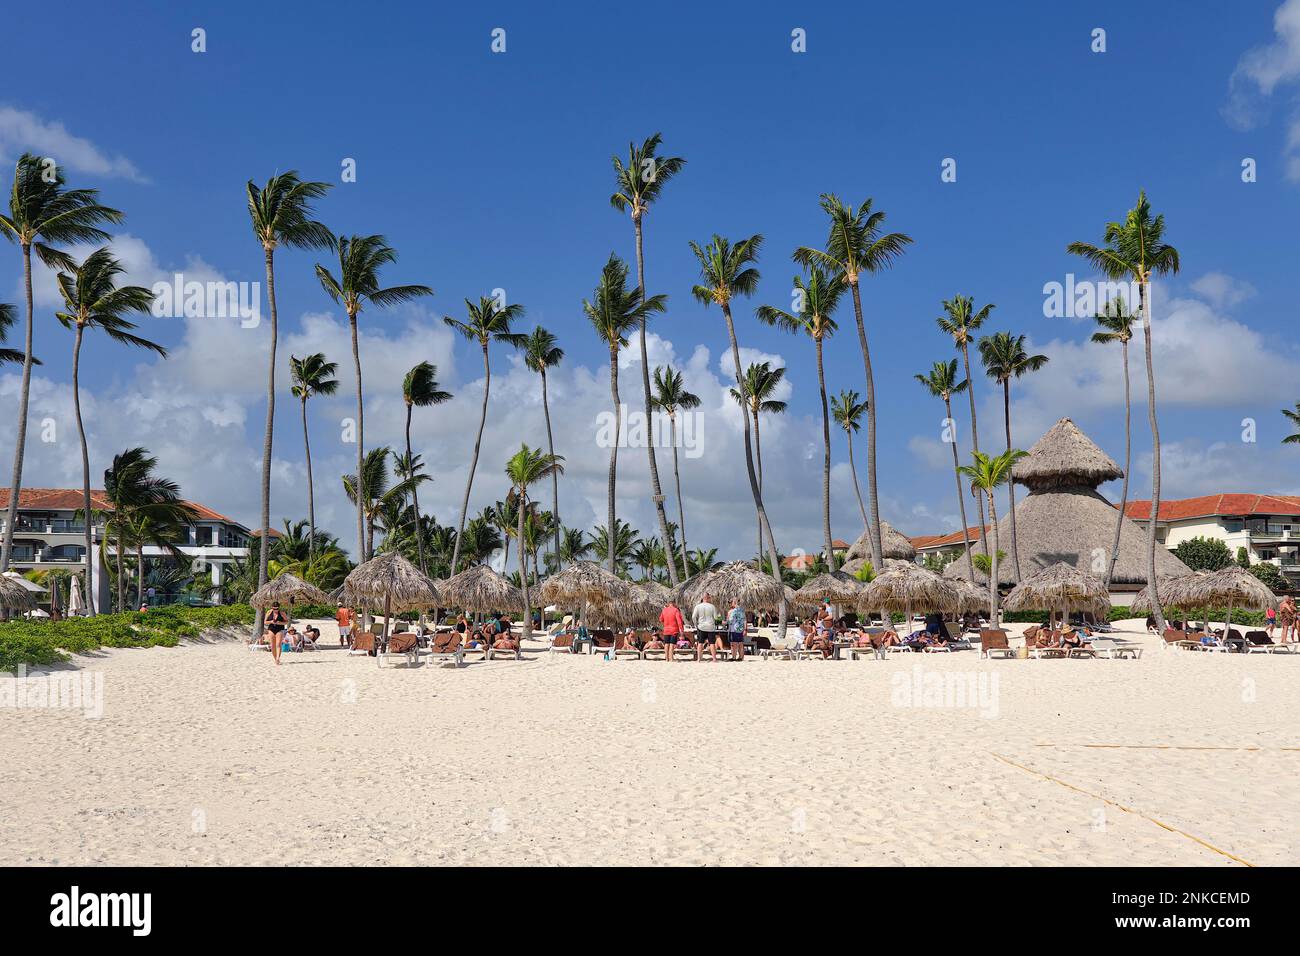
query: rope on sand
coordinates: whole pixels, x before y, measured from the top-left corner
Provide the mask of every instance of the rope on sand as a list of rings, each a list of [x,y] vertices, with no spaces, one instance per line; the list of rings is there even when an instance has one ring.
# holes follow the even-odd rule
[[[1247,867],[1255,867],[1253,864],[1213,845],[1202,839],[1155,818],[1059,779],[1019,764],[1002,755],[989,751],[992,756],[1009,765],[1033,775],[1052,782],[1071,790],[1088,796],[1124,812],[1132,814],[1148,821],[1170,832],[1184,837],[1210,850]]]

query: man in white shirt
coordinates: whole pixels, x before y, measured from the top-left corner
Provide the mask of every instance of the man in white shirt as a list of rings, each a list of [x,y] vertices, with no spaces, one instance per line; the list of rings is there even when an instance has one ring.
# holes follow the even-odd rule
[[[710,650],[712,658],[716,661],[716,633],[718,625],[719,611],[711,601],[711,595],[706,593],[700,603],[695,606],[692,613],[692,622],[696,631],[695,638],[698,645],[702,648],[707,646]]]

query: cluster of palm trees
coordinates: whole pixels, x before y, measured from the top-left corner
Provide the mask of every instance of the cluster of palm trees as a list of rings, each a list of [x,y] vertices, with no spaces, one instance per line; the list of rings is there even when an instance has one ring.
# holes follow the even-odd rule
[[[539,326],[527,334],[514,330],[525,310],[497,293],[465,302],[465,317],[443,321],[482,351],[484,377],[480,417],[455,530],[420,513],[418,487],[430,480],[410,441],[413,410],[441,404],[453,396],[438,386],[436,366],[420,361],[403,380],[405,450],[365,447],[363,381],[358,329],[360,313],[432,296],[428,285],[383,285],[381,274],[398,256],[382,235],[336,235],[316,218],[315,207],[331,186],[286,172],[246,187],[250,223],[264,258],[270,319],[262,470],[261,542],[270,539],[270,481],[276,394],[278,327],[275,252],[281,248],[328,251],[335,263],[314,265],[321,289],[346,312],[351,336],[355,398],[356,470],[341,480],[356,513],[359,562],[375,553],[375,531],[383,531],[380,548],[409,550],[425,572],[451,574],[516,540],[521,586],[548,568],[594,551],[615,572],[635,564],[652,577],[660,568],[675,585],[714,553],[689,550],[676,438],[678,415],[700,406],[675,368],[648,366],[647,324],[667,310],[667,296],[648,293],[643,242],[646,217],[686,160],[659,154],[663,139],[657,133],[612,159],[616,183],[610,204],[633,220],[637,283],[626,262],[612,252],[582,310],[609,351],[611,400],[620,433],[623,420],[617,357],[637,337],[641,361],[641,396],[647,423],[657,411],[671,423],[677,522],[668,520],[653,440],[645,442],[658,540],[643,540],[616,515],[618,443],[610,443],[606,524],[590,536],[559,521],[559,480],[565,468],[552,439],[547,375],[565,358],[554,334]],[[830,521],[831,419],[845,432],[855,493],[870,542],[872,566],[881,567],[875,387],[860,282],[897,262],[914,240],[904,233],[884,231],[885,217],[869,197],[857,207],[824,193],[819,204],[828,221],[823,245],[796,247],[791,308],[760,305],[756,320],[812,339],[817,370],[823,439],[822,526],[828,567],[836,565]],[[123,270],[105,245],[78,263],[56,246],[105,244],[124,214],[101,203],[96,189],[68,189],[61,170],[28,153],[16,165],[8,215],[0,215],[0,232],[21,247],[26,295],[25,348],[0,350],[0,363],[21,362],[23,368],[9,510],[0,558],[0,571],[8,567],[22,476],[33,351],[32,254],[56,271],[63,306],[56,318],[73,333],[73,392],[82,452],[84,509],[90,515],[89,456],[80,410],[79,372],[84,333],[96,329],[120,344],[166,354],[166,349],[135,334],[132,317],[150,310],[151,294],[141,287],[117,285]],[[965,557],[972,573],[983,556],[994,584],[999,557],[993,489],[1006,483],[1011,517],[1011,561],[1020,575],[1012,476],[1019,453],[1011,443],[1011,384],[1048,361],[1026,351],[1026,336],[1002,332],[975,338],[993,308],[960,295],[945,303],[938,324],[959,351],[965,377],[959,380],[957,359],[936,362],[919,380],[944,405],[947,422],[953,423],[952,399],[965,391],[969,399],[972,463],[962,466],[951,437],[962,522],[966,528],[963,475],[977,492],[982,557],[965,534]],[[782,413],[786,405],[775,397],[786,371],[761,362],[742,368],[734,302],[757,294],[762,234],[734,240],[715,234],[705,243],[690,242],[701,275],[690,292],[700,303],[721,310],[734,367],[732,395],[742,409],[746,472],[755,509],[759,563],[781,578],[781,559],[763,500],[762,415]],[[1071,242],[1066,251],[1084,258],[1109,279],[1133,279],[1139,288],[1139,313],[1129,316],[1122,301],[1109,303],[1098,318],[1097,342],[1121,342],[1125,365],[1126,473],[1129,465],[1128,344],[1136,327],[1143,329],[1153,450],[1153,510],[1160,506],[1160,454],[1152,355],[1149,284],[1153,275],[1177,272],[1180,262],[1143,193],[1124,220],[1107,224],[1101,244]],[[521,349],[526,367],[538,373],[547,431],[546,451],[523,445],[505,466],[509,489],[505,499],[476,517],[468,513],[490,398],[492,346]],[[110,522],[120,604],[127,550],[137,549],[137,588],[143,585],[142,541],[168,542],[187,515],[174,486],[151,473],[156,463],[142,448],[116,457],[105,478],[124,491]],[[308,400],[338,392],[338,365],[317,353],[289,359],[291,390],[300,403],[308,476],[307,520],[279,550],[259,546],[257,584],[264,584],[273,569],[293,566],[320,580],[347,564],[334,538],[317,530],[308,417]],[[824,345],[839,329],[834,315],[847,290],[851,297],[862,362],[865,396],[850,388],[828,395],[824,364]],[[970,353],[974,343],[988,377],[1002,389],[1006,449],[994,456],[980,451]],[[862,497],[852,446],[865,418],[867,500]],[[529,490],[537,483],[550,483],[551,510],[542,509]],[[0,341],[16,323],[13,307],[0,304]],[[1150,523],[1149,572],[1154,581],[1155,522]],[[996,540],[990,549],[984,532],[991,522]]]

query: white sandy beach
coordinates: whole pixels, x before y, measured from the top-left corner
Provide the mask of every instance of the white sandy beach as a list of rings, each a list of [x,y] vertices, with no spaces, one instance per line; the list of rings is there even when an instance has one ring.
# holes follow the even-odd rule
[[[1213,655],[1148,647],[1141,660],[979,660],[975,653],[893,656],[888,661],[696,663],[636,662],[530,653],[527,660],[391,670],[327,646],[337,633],[329,623],[321,652],[286,656],[283,667],[231,641],[164,649],[108,651],[76,662],[104,678],[104,715],[88,720],[79,711],[0,708],[5,770],[0,780],[0,864],[1048,864],[1185,865],[1296,864],[1300,858],[1294,810],[1300,800],[1300,657]],[[918,672],[986,679],[983,707],[904,707],[901,686],[918,686]]]

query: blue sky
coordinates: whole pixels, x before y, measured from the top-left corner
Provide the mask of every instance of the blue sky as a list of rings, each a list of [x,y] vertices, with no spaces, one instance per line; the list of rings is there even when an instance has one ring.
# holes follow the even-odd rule
[[[1021,332],[1053,362],[1012,394],[1016,443],[1026,448],[1055,418],[1068,414],[1115,456],[1123,453],[1118,353],[1086,344],[1091,322],[1043,317],[1043,283],[1090,273],[1063,251],[1071,239],[1097,240],[1145,188],[1182,255],[1183,273],[1160,288],[1156,316],[1167,496],[1226,491],[1297,492],[1278,409],[1295,402],[1291,267],[1300,182],[1287,177],[1300,59],[1299,3],[1288,4],[1274,34],[1275,3],[1083,4],[819,4],[658,5],[653,19],[631,22],[620,6],[333,4],[71,4],[64,8],[57,69],[45,61],[48,13],[26,6],[7,13],[12,78],[0,100],[0,152],[7,164],[23,149],[57,155],[74,185],[94,185],[127,215],[121,252],[143,284],[174,270],[260,282],[262,264],[243,205],[243,182],[289,168],[337,184],[343,158],[357,160],[358,182],[337,185],[318,213],[337,232],[383,232],[401,255],[389,281],[431,284],[438,295],[423,306],[364,314],[368,440],[398,441],[400,371],[426,357],[459,399],[417,421],[417,443],[436,476],[426,504],[445,523],[455,519],[481,386],[478,357],[450,339],[438,318],[498,286],[559,337],[568,355],[558,388],[558,450],[571,460],[561,511],[580,525],[603,519],[604,451],[592,445],[592,414],[607,400],[606,357],[579,310],[610,250],[632,259],[631,223],[609,207],[611,154],[656,130],[688,164],[646,222],[648,289],[669,295],[669,313],[652,324],[659,361],[671,357],[706,398],[706,457],[682,462],[688,522],[725,555],[752,551],[752,523],[735,415],[726,407],[723,320],[689,297],[697,273],[687,240],[764,233],[761,294],[736,309],[742,346],[789,364],[790,411],[765,431],[770,502],[782,551],[819,545],[820,433],[811,343],[756,324],[753,304],[788,305],[793,247],[825,240],[818,193],[831,190],[856,203],[869,196],[915,244],[892,271],[863,280],[863,301],[878,376],[882,507],[887,518],[911,535],[949,530],[957,510],[938,430],[942,411],[911,378],[953,351],[934,325],[942,300],[960,292],[998,304],[988,329]],[[146,320],[146,332],[176,350],[167,367],[99,341],[87,358],[94,475],[127,444],[147,444],[194,498],[252,523],[256,514],[265,332],[211,320]],[[315,253],[283,252],[276,276],[287,351],[323,350],[351,375],[339,318],[312,275]],[[534,380],[501,351],[474,510],[501,496],[501,459],[519,440],[539,441]],[[352,454],[337,441],[346,400],[312,407],[324,523],[351,542],[337,476]],[[69,337],[38,302],[36,351],[42,358],[32,414],[66,421]],[[300,422],[284,391],[276,442],[275,518],[305,516]],[[864,389],[849,307],[827,358],[828,387]],[[29,484],[77,484],[74,446],[58,441],[33,447]],[[643,454],[620,456],[620,512],[648,531]],[[851,539],[860,531],[839,434],[835,437],[834,534]],[[1149,479],[1149,443],[1142,406],[1135,408],[1135,495]],[[0,301],[20,301],[19,256],[0,248]],[[1000,434],[1000,403],[982,374],[976,381],[984,428]],[[640,364],[625,356],[624,399],[636,402]],[[0,375],[0,399],[10,408],[17,376]],[[1242,418],[1258,420],[1258,442],[1241,442]],[[1257,160],[1258,182],[1241,182],[1242,158]],[[206,29],[207,53],[191,52],[192,28]],[[807,53],[791,52],[792,29],[807,30]],[[506,29],[506,53],[489,51],[494,27]],[[940,162],[956,159],[957,182],[941,182]],[[1090,51],[1095,27],[1106,29],[1106,52]]]

